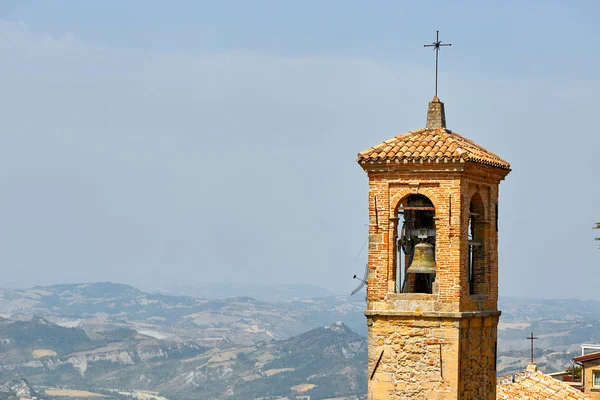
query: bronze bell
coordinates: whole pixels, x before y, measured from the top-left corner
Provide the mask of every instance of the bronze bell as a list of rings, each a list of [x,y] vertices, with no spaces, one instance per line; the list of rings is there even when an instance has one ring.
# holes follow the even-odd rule
[[[436,270],[435,269],[436,266],[434,256],[434,247],[431,243],[422,242],[415,245],[414,250],[412,261],[409,267],[406,271],[408,273],[415,273],[435,274]]]

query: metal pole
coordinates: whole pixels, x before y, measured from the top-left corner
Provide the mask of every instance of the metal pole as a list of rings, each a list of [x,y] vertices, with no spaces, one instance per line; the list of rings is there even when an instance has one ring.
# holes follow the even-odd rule
[[[435,89],[435,95],[437,98],[438,90],[438,63],[439,47],[436,46],[435,51],[436,49],[436,70]],[[436,31],[436,43],[439,43],[439,31]]]
[[[439,55],[439,51],[441,46],[451,46],[451,44],[441,43],[439,40],[439,31],[436,31],[436,41],[430,44],[424,45],[424,47],[433,47],[436,53],[436,67],[435,88],[435,95],[437,98],[438,88],[438,73]]]

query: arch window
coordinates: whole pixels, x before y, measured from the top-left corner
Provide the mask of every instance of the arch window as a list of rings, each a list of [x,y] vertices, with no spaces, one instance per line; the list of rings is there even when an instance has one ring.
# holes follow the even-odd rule
[[[471,199],[469,210],[468,245],[468,268],[469,290],[470,295],[487,294],[486,282],[487,284],[485,251],[486,243],[486,236],[485,211],[481,196],[476,192]]]
[[[396,249],[397,253],[395,277],[395,292],[410,293],[432,293],[432,286],[435,279],[435,208],[430,199],[423,195],[413,194],[405,198],[398,207],[397,242]]]

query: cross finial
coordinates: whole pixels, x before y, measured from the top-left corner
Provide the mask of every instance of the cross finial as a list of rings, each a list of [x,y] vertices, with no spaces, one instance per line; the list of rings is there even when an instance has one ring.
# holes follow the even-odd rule
[[[438,59],[440,47],[445,46],[451,46],[451,44],[442,43],[439,39],[439,31],[436,31],[436,41],[430,44],[424,45],[424,47],[433,47],[433,49],[436,53],[436,66],[435,87],[435,95],[437,98],[438,90]]]
[[[534,361],[534,340],[535,340],[539,338],[533,336],[533,332],[532,331],[530,337],[525,338],[531,341],[531,362],[533,365]]]

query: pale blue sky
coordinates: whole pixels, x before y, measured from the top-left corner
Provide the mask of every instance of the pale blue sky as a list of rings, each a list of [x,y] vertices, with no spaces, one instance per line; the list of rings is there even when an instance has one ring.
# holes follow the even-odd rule
[[[427,103],[433,95],[433,52],[421,46],[434,40],[436,28],[453,45],[440,53],[440,97],[446,104],[448,126],[511,162],[514,170],[500,186],[500,292],[505,295],[600,298],[597,283],[600,252],[593,240],[592,223],[600,218],[598,99],[600,59],[596,41],[600,7],[594,2],[446,2],[438,4],[390,1],[309,1],[297,2],[265,1],[3,1],[0,5],[0,187],[0,259],[4,286],[107,280],[124,282],[151,289],[203,281],[266,283],[313,283],[338,292],[349,292],[356,283],[350,276],[362,273],[365,255],[354,261],[366,235],[367,179],[355,161],[356,153],[395,135],[424,125]]]

